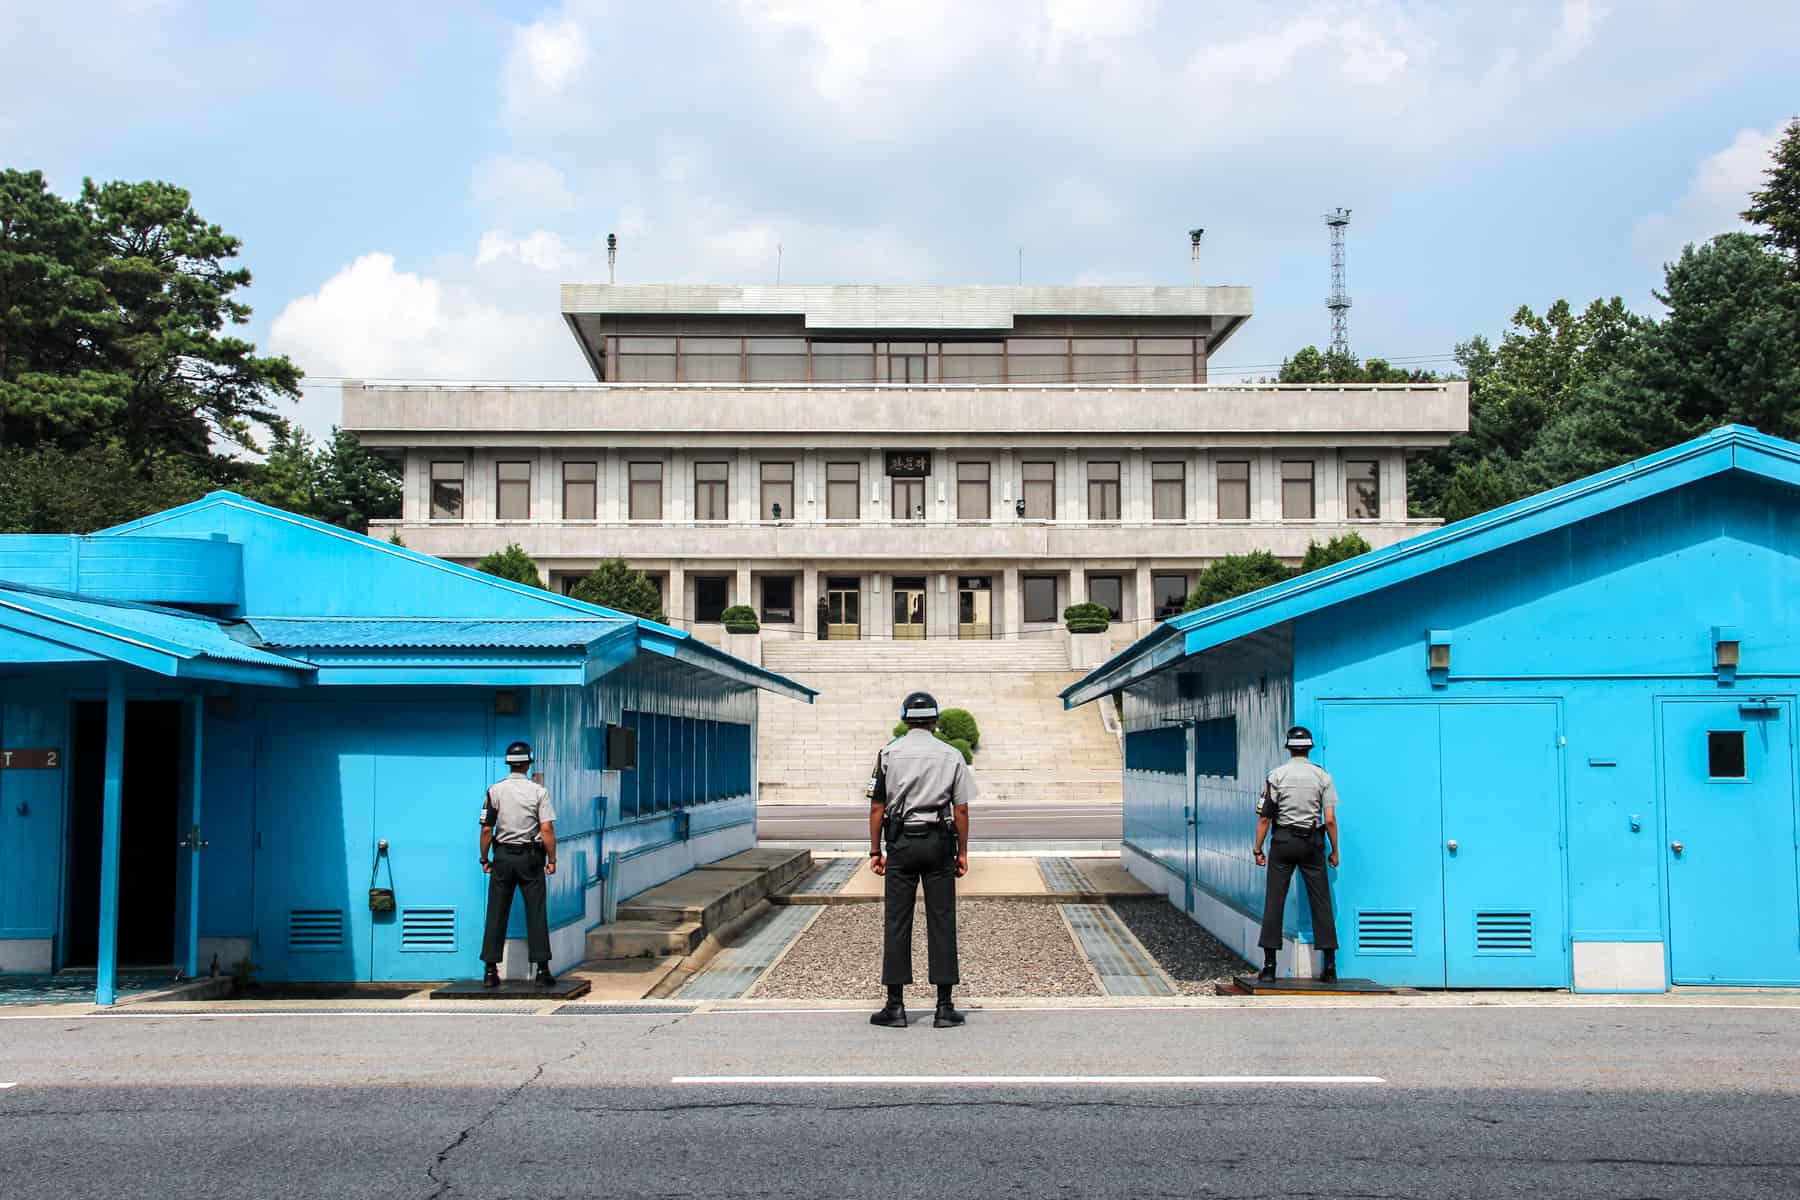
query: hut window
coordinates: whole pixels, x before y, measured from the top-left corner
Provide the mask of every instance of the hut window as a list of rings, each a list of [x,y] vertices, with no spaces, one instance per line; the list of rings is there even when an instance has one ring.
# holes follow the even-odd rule
[[[1708,776],[1715,779],[1742,779],[1746,777],[1745,735],[1742,730],[1708,731]]]

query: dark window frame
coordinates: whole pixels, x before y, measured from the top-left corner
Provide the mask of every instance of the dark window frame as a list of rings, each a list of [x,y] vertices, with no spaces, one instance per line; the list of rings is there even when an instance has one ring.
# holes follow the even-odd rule
[[[627,514],[629,520],[650,522],[663,520],[665,511],[664,502],[664,464],[659,460],[633,460],[627,464]],[[652,483],[656,486],[656,498],[654,515],[646,516],[640,515],[637,497],[640,484],[648,485]],[[638,467],[653,467],[657,470],[654,480],[637,478]]]
[[[957,521],[990,521],[993,516],[993,464],[991,460],[969,460],[957,460],[955,465],[957,500]],[[964,511],[964,487],[972,490],[978,487],[982,495],[982,501],[973,515]],[[964,479],[964,469],[980,467],[983,475],[980,479]]]
[[[1087,576],[1087,594],[1089,602],[1104,603],[1093,595],[1096,582],[1107,582],[1117,588],[1118,598],[1117,606],[1107,605],[1111,614],[1111,619],[1116,622],[1123,621],[1123,603],[1125,592],[1123,575],[1110,573],[1092,573]]]
[[[731,575],[694,575],[695,600],[694,619],[695,624],[717,624],[722,622],[722,616],[725,609],[731,606],[730,590],[731,584]],[[704,614],[706,610],[702,608],[702,600],[701,589],[703,585],[717,585],[719,602],[716,606],[716,614],[709,617]]]
[[[1311,459],[1285,459],[1280,462],[1281,510],[1283,520],[1311,520],[1317,518],[1317,463]],[[1302,483],[1306,486],[1306,510],[1303,514],[1291,511],[1289,496],[1290,485],[1297,486]],[[1298,474],[1290,475],[1290,468],[1305,468],[1304,480]]]
[[[1123,476],[1122,463],[1118,460],[1096,460],[1086,463],[1087,482],[1088,520],[1114,522],[1122,520],[1122,488]],[[1111,479],[1094,477],[1095,467],[1111,467],[1114,473]],[[1110,516],[1103,511],[1109,507],[1105,501],[1110,498]],[[1103,502],[1096,506],[1096,494]],[[1100,514],[1096,515],[1096,507],[1102,510]]]
[[[1187,464],[1185,460],[1163,460],[1152,460],[1150,465],[1151,481],[1152,519],[1166,521],[1184,521],[1187,516],[1186,484],[1187,480]],[[1174,484],[1176,497],[1173,514],[1164,514],[1161,503],[1164,486]],[[1158,469],[1172,466],[1178,472],[1173,479],[1159,477]]]
[[[1253,470],[1251,462],[1246,459],[1223,459],[1215,462],[1216,513],[1219,520],[1250,520],[1252,513],[1252,492],[1251,485]],[[1225,497],[1227,485],[1235,489],[1242,488],[1242,515],[1226,515]],[[1243,467],[1242,478],[1227,478],[1219,470],[1226,467]]]
[[[1023,622],[1030,624],[1051,624],[1059,620],[1057,575],[1049,574],[1021,575],[1021,605]],[[1049,589],[1048,607],[1042,610],[1042,615],[1033,615],[1032,603],[1032,584],[1047,584]]]
[[[730,462],[725,460],[697,460],[693,463],[695,496],[694,507],[695,521],[725,522],[730,520],[730,505],[729,488]],[[717,468],[722,472],[718,477],[702,479],[700,472],[702,468]],[[707,509],[720,515],[701,516],[703,494],[707,499]]]
[[[797,471],[797,464],[790,460],[761,460],[759,464],[759,519],[766,521],[774,520],[772,504],[780,501],[771,498],[770,488],[785,489],[785,499],[780,520],[792,520],[795,516],[794,508]],[[769,467],[785,467],[788,473],[785,479],[770,479],[768,472]]]
[[[532,464],[530,460],[507,459],[495,461],[495,520],[527,521],[531,519]],[[508,496],[517,501],[522,490],[523,509],[513,512],[507,511]],[[509,468],[523,468],[523,478],[506,478],[504,473]]]
[[[1713,780],[1744,781],[1748,780],[1747,742],[1746,731],[1741,729],[1707,730],[1708,779]]]
[[[1345,506],[1346,519],[1376,521],[1381,519],[1381,463],[1374,459],[1345,459],[1344,464]],[[1367,466],[1368,470],[1368,479],[1354,478],[1351,473],[1351,468]],[[1369,490],[1359,495],[1359,489],[1365,484]]]
[[[467,509],[467,463],[463,460],[433,460],[430,465],[428,473],[430,513],[430,520],[465,520]],[[454,483],[455,513],[439,514],[439,487],[443,484],[446,488]],[[453,478],[447,475],[439,478],[438,467],[454,467],[456,472]]]
[[[797,620],[797,598],[799,594],[799,581],[797,576],[788,574],[762,576],[762,590],[760,600],[761,619],[764,624],[794,624]],[[788,588],[788,601],[785,607],[771,607],[769,601],[769,587],[771,583],[785,583]]]
[[[599,471],[597,462],[586,460],[570,460],[562,463],[562,519],[567,520],[580,520],[591,521],[598,518],[598,491]],[[571,516],[570,491],[572,486],[588,488],[588,499],[586,515]],[[593,473],[587,479],[571,478],[570,467],[587,469]]]
[[[1151,577],[1153,614],[1157,620],[1165,620],[1182,612],[1191,589],[1191,578],[1187,573],[1166,572],[1153,572]],[[1182,585],[1180,595],[1170,604],[1165,604],[1159,584],[1171,580],[1180,580]]]
[[[1021,497],[1025,502],[1024,520],[1056,520],[1057,463],[1053,460],[1029,460],[1021,462]],[[1048,506],[1034,506],[1032,500],[1034,488],[1040,489],[1048,487]],[[1049,467],[1048,479],[1032,479],[1028,473],[1033,467]],[[1035,507],[1044,508],[1044,512],[1034,512]]]
[[[825,463],[825,488],[826,520],[854,521],[861,518],[861,462],[852,460],[839,460]],[[852,511],[847,515],[838,515],[834,510],[840,507],[834,501],[834,496],[841,493],[847,485],[850,489]],[[850,468],[854,473],[854,479],[834,478],[832,473],[835,468]]]

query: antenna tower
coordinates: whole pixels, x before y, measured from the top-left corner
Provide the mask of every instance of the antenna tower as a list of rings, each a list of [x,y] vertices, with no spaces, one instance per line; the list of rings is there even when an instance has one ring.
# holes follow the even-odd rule
[[[1351,301],[1346,291],[1345,276],[1345,230],[1350,221],[1351,211],[1340,207],[1324,216],[1330,239],[1331,292],[1325,304],[1331,314],[1330,354],[1348,358],[1349,353],[1347,326],[1347,316]]]

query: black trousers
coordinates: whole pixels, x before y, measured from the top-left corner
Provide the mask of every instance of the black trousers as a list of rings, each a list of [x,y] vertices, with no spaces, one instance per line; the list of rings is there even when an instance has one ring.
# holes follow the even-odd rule
[[[1277,825],[1273,832],[1268,857],[1266,898],[1259,943],[1263,949],[1278,950],[1282,943],[1282,916],[1292,876],[1296,868],[1300,871],[1309,898],[1315,947],[1320,950],[1337,950],[1338,942],[1326,866],[1325,835],[1322,829],[1307,833]]]
[[[485,932],[481,957],[484,962],[494,964],[502,960],[515,887],[524,895],[529,957],[532,963],[549,963],[551,956],[546,910],[545,851],[541,844],[517,845],[496,842],[493,846],[487,904]]]
[[[885,911],[882,983],[888,987],[913,983],[912,942],[915,897],[922,882],[927,925],[929,982],[935,985],[960,983],[955,918],[955,835],[942,826],[924,834],[902,836],[898,842],[888,843],[884,898]]]

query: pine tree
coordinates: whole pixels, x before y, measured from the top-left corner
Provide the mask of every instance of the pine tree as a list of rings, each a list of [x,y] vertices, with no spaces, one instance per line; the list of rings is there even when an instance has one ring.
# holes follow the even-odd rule
[[[478,571],[526,585],[542,589],[544,584],[534,560],[518,543],[509,543],[504,550],[492,552],[475,564]]]

